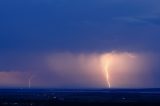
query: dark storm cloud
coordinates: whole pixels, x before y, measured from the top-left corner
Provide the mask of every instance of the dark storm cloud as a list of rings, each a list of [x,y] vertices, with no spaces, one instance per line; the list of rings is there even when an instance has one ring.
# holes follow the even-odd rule
[[[108,1],[103,0],[99,1],[97,0],[89,1],[91,0],[80,1],[68,0],[70,1],[62,0],[60,1],[56,0],[52,1],[48,0],[46,1],[42,0],[40,1],[32,0],[34,1],[28,0],[15,1],[7,0],[2,0],[0,12],[2,16],[0,20],[0,29],[1,27],[0,36],[0,46],[1,50],[8,50],[33,51],[37,50],[41,51],[50,50],[58,50],[67,51],[65,50],[74,51],[102,51],[116,49],[133,49],[143,50],[147,49],[159,50],[158,44],[159,34],[159,26],[153,26],[147,23],[149,20],[130,19],[130,21],[133,21],[133,24],[129,23],[119,20],[118,22],[115,18],[140,16],[146,14],[150,14],[156,9],[152,7],[155,2],[139,0],[141,1],[130,1],[124,0],[116,1],[118,0]],[[147,22],[142,25],[141,26],[141,22]],[[158,18],[154,21],[156,22],[160,19]],[[150,39],[151,35],[154,36]],[[148,39],[146,41],[146,35]]]
[[[47,66],[45,60],[45,56],[53,52],[57,53],[72,52],[76,52],[77,54],[86,53],[96,53],[110,51],[114,50],[121,51],[126,51],[150,53],[150,52],[157,55],[160,51],[160,29],[160,15],[159,0],[136,0],[132,1],[128,0],[15,0],[17,1],[9,0],[1,0],[0,3],[0,62],[0,71],[6,71],[37,72],[42,75],[37,82],[38,83],[47,81],[48,83],[53,84],[50,80],[54,80],[54,84],[60,85],[68,82],[73,79],[68,75],[66,82],[64,80],[55,80],[63,76],[59,75],[56,71],[53,71],[54,75],[49,72],[51,71]],[[159,78],[159,74],[155,74],[158,75],[154,78],[156,85]],[[159,73],[158,69],[160,69],[156,64],[155,72],[154,70],[153,73]],[[47,71],[47,73],[43,72]]]

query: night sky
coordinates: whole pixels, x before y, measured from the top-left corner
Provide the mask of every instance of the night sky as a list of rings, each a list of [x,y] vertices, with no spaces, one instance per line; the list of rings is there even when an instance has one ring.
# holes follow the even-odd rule
[[[160,52],[160,0],[0,0],[0,74],[0,87],[26,87],[28,83],[28,78],[33,75],[33,87],[41,87],[76,88],[86,87],[93,88],[105,87],[104,84],[104,79],[100,76],[103,76],[98,67],[93,69],[91,68],[90,61],[94,64],[98,64],[96,60],[99,55],[113,51],[138,53],[148,55],[150,56],[152,65],[146,69],[148,71],[143,71],[141,79],[137,82],[142,82],[134,86],[127,83],[115,87],[160,87],[160,68],[159,64],[160,58],[159,54]],[[83,59],[82,64],[80,64],[79,60]],[[55,66],[54,68],[50,68],[50,66]],[[135,81],[132,79],[130,83]],[[56,67],[63,67],[60,69]],[[87,67],[86,64],[89,64]],[[137,79],[135,79],[136,83]]]

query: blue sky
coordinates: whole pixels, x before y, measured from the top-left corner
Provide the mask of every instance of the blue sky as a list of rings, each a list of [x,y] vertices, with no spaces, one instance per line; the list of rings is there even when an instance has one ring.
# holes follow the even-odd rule
[[[44,60],[44,55],[49,54],[53,52],[57,52],[86,53],[97,53],[110,51],[115,50],[121,51],[142,52],[148,53],[159,54],[160,50],[160,29],[160,10],[159,6],[160,2],[157,0],[93,0],[13,0],[1,0],[0,3],[0,59],[0,64],[1,62],[0,70],[6,71],[17,70],[21,71],[32,70],[40,70],[42,71],[47,70]]]

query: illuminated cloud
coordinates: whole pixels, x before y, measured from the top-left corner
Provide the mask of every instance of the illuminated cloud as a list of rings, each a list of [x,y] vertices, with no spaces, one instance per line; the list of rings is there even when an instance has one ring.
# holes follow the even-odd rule
[[[114,88],[123,87],[121,88],[134,87],[140,86],[138,87],[147,86],[142,83],[145,83],[140,81],[145,77],[140,75],[143,75],[148,70],[145,70],[149,67],[150,67],[147,61],[150,59],[142,54],[133,53],[125,52],[110,52],[112,53],[107,53],[103,55],[102,55],[101,59],[102,65],[104,72],[106,75],[106,82],[109,88]]]
[[[76,86],[89,87],[94,87],[98,88],[100,87],[104,87],[105,83],[104,80],[103,71],[101,70],[99,54],[82,54],[64,53],[58,53],[56,54],[52,54],[48,56],[47,55],[48,67],[50,68],[49,70],[54,74],[55,72],[57,76],[59,76],[60,77],[56,79],[62,80],[65,82],[66,80],[66,84],[68,83],[69,85],[72,84]]]
[[[152,56],[152,54],[143,53],[129,52],[115,52],[93,53],[81,53],[61,52],[55,53],[47,53],[36,57],[39,58],[32,58],[36,56],[26,57],[29,58],[26,62],[22,62],[27,60],[24,58],[20,59],[19,62],[12,60],[16,63],[16,67],[10,67],[13,70],[3,71],[0,72],[0,87],[25,87],[29,88],[30,85],[31,89],[33,87],[47,88],[51,87],[56,88],[108,88],[107,78],[106,77],[108,72],[109,79],[111,88],[134,88],[149,87],[153,85],[154,80],[151,80],[155,77],[152,75],[153,67],[158,66],[155,56]],[[23,70],[20,69],[15,71],[15,68],[20,66],[24,66]],[[31,63],[31,64],[24,65],[24,63]],[[24,70],[29,69],[31,70]]]
[[[147,72],[149,67],[151,67],[151,62],[149,56],[141,53],[140,54],[136,53],[122,52],[107,52],[109,53],[95,54],[74,54],[70,53],[52,54],[52,55],[48,57],[48,64],[50,68],[50,69],[53,73],[57,73],[64,78],[63,80],[66,78],[73,77],[69,79],[71,83],[76,82],[82,82],[82,86],[84,82],[90,83],[90,84],[94,83],[94,86],[108,87],[109,86],[113,88],[121,88],[132,87],[134,88],[139,87],[143,87],[150,86],[144,83],[145,76],[144,76]],[[110,84],[106,82],[109,80],[108,79],[109,76]],[[112,82],[112,86],[111,83],[111,81]]]
[[[7,72],[4,71],[0,72],[0,87],[27,87],[28,85],[28,77],[27,79],[28,76],[26,72]]]

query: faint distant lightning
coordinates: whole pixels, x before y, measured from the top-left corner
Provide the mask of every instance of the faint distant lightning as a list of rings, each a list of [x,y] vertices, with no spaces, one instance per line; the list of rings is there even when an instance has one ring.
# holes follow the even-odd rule
[[[33,78],[33,75],[31,75],[28,80],[28,87],[30,90],[31,86],[31,82]]]
[[[138,57],[136,55],[129,53],[127,53],[128,57],[130,57],[132,59],[136,59]]]

